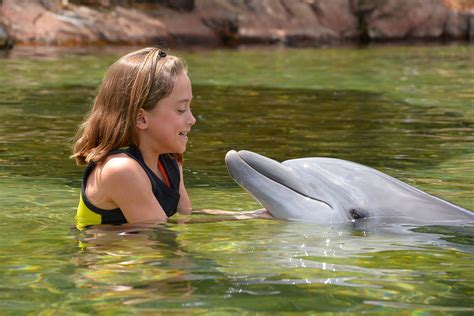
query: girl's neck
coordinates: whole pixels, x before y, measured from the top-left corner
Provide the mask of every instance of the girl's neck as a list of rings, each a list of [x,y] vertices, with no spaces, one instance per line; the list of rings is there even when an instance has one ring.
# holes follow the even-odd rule
[[[156,151],[150,148],[143,148],[143,146],[138,146],[138,147],[143,158],[148,167],[152,170],[155,174],[160,175],[160,171],[158,170],[157,161],[159,155],[163,154],[163,153]]]

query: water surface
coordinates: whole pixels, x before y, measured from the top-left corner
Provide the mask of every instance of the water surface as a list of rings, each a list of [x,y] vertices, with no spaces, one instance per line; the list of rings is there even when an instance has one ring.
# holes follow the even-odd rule
[[[421,314],[472,314],[474,310],[473,227],[381,227],[374,229],[347,229],[322,227],[312,224],[259,219],[238,221],[222,216],[176,216],[163,226],[112,229],[104,227],[80,233],[72,229],[82,170],[69,159],[71,141],[77,125],[87,111],[106,68],[121,54],[135,48],[112,48],[69,50],[53,48],[16,48],[0,60],[0,226],[0,276],[0,312],[20,313],[36,311],[66,313],[104,313],[108,312],[240,314],[244,313],[305,312]],[[248,149],[279,160],[315,156],[328,156],[351,160],[373,167],[426,191],[470,209],[474,209],[474,73],[473,46],[388,46],[384,47],[323,49],[269,49],[178,51],[188,62],[194,93],[193,109],[198,121],[193,130],[185,160],[185,180],[195,208],[213,208],[239,211],[256,209],[260,206],[227,175],[223,159],[229,149]]]

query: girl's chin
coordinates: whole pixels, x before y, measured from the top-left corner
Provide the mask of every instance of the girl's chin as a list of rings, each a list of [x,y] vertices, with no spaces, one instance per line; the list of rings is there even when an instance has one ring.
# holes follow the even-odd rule
[[[185,150],[186,152],[186,147],[182,148],[179,149],[181,150],[176,151],[176,153],[183,154],[184,154]]]

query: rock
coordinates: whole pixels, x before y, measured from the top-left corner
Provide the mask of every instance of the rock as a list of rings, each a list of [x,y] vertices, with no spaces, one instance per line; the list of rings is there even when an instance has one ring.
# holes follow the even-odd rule
[[[193,11],[195,7],[195,1],[193,0],[156,0],[155,2],[159,4],[161,4],[170,8],[178,11],[189,12]]]
[[[113,7],[108,10],[98,10],[88,7],[69,4],[67,9],[63,9],[57,12],[49,11],[38,2],[23,0],[3,0],[3,15],[11,26],[11,31],[20,42],[27,43],[39,43],[61,45],[73,45],[105,42],[114,43],[148,43],[158,40],[165,40],[168,36],[165,25],[160,21],[150,17],[146,14],[132,9],[128,10],[121,7]],[[16,21],[23,21],[17,24]]]
[[[474,13],[471,13],[469,16],[469,25],[468,34],[468,38],[470,42],[474,42]]]
[[[358,20],[352,9],[352,5],[350,0],[332,0],[330,1],[322,0],[311,1],[310,6],[316,17],[316,19],[320,25],[336,32],[339,37],[346,39],[355,39],[359,37],[360,33],[358,29]]]
[[[467,22],[467,32],[466,37],[470,42],[474,42],[474,0],[443,0],[444,4],[454,11],[454,13],[464,15]],[[450,33],[454,27],[448,24]],[[465,26],[464,23],[461,23],[461,27]]]
[[[199,13],[180,12],[178,16],[175,11],[168,9],[162,8],[155,14],[158,18],[157,20],[161,21],[165,26],[168,42],[171,45],[188,45],[211,46],[217,46],[221,44],[219,37],[211,28],[203,23],[202,17]]]
[[[10,33],[9,32],[7,27],[2,18],[3,17],[1,7],[1,0],[0,1],[0,50],[4,49],[8,49],[12,48],[14,44],[14,40]]]
[[[443,0],[443,3],[450,8],[455,10],[458,11],[465,12],[469,12],[473,13],[474,11],[474,1],[472,0]]]
[[[298,1],[290,0],[272,1],[268,0],[228,1],[202,0],[196,2],[196,10],[203,12],[203,20],[205,24],[215,31],[224,43],[252,44],[257,43],[283,43],[289,45],[302,45],[306,44],[313,45],[328,42],[338,41],[341,37],[355,37],[357,32],[357,21],[351,13],[349,0],[339,0],[329,3],[323,0],[315,1]]]
[[[368,4],[367,1],[359,1],[359,3],[366,11],[364,18],[368,34],[371,40],[385,40],[436,39],[462,39],[466,38],[468,30],[468,19],[466,15],[452,10],[440,0],[380,0]]]
[[[13,40],[9,35],[7,32],[5,27],[0,24],[0,49],[9,49],[13,47]]]
[[[110,12],[104,13],[95,11],[93,12],[86,12],[87,7],[81,7],[82,10],[76,10],[80,13],[80,18],[87,22],[91,16],[96,16],[87,27],[94,32],[94,40],[111,43],[131,43],[135,44],[152,43],[160,42],[165,43],[170,40],[166,25],[161,21],[153,18],[137,10],[126,9],[122,7],[114,7]]]
[[[0,17],[11,36],[21,43],[64,45],[75,45],[105,43],[138,44],[157,44],[166,46],[184,44],[207,46],[250,44],[270,44],[277,43],[294,46],[307,45],[311,46],[349,41],[382,41],[424,39],[437,40],[474,38],[474,0],[261,0],[50,0],[0,0]]]

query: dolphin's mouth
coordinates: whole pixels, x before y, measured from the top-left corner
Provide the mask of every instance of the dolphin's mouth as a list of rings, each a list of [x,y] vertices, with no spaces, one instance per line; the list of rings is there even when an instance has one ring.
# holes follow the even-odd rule
[[[334,209],[329,203],[313,196],[312,196],[304,191],[307,191],[303,183],[297,179],[289,169],[278,162],[269,158],[260,155],[255,153],[243,150],[238,152],[234,150],[230,150],[225,156],[225,160],[229,173],[240,185],[245,186],[239,179],[238,170],[242,168],[242,164],[256,172],[262,176],[300,195],[305,198],[313,200],[324,204],[331,209]]]

